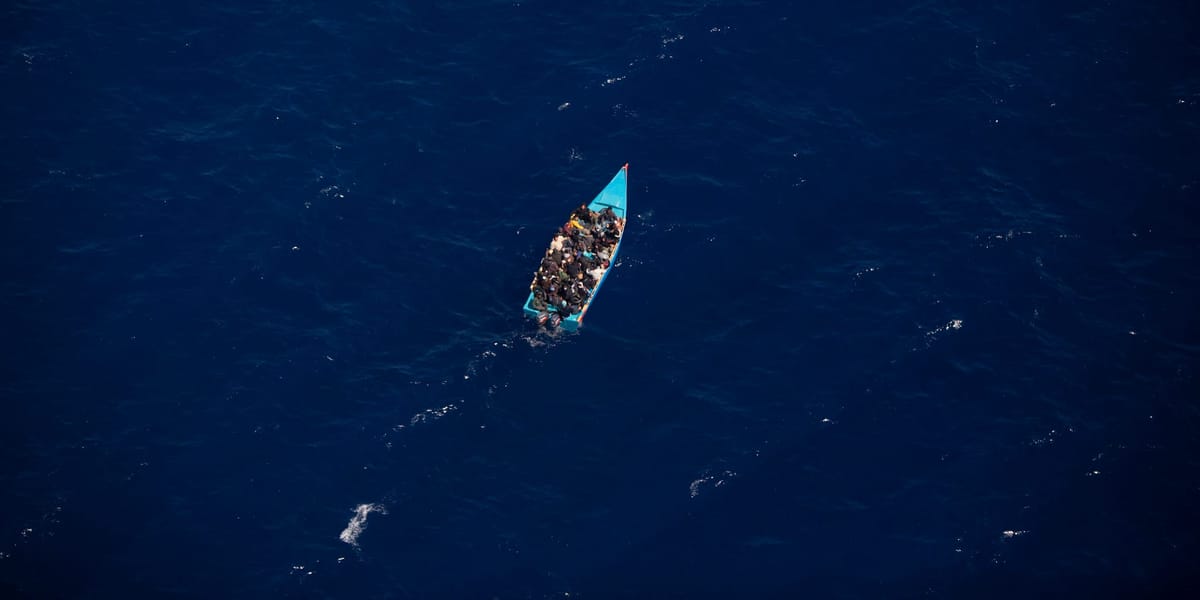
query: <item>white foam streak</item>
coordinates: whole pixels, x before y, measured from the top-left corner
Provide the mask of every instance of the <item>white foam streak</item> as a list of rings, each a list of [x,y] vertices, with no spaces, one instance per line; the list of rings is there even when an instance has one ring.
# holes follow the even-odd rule
[[[737,476],[737,473],[731,470],[724,470],[719,473],[713,474],[708,474],[691,482],[689,486],[689,498],[697,498],[702,492],[704,486],[710,486],[713,488],[721,487],[733,478]]]
[[[355,547],[358,547],[357,539],[366,528],[368,515],[375,512],[383,514],[387,514],[386,508],[381,504],[360,504],[354,510],[354,515],[339,536],[341,541]]]
[[[934,336],[938,334],[952,330],[958,330],[962,328],[963,324],[963,320],[959,319],[954,319],[946,324],[933,330],[926,332],[926,336]]]

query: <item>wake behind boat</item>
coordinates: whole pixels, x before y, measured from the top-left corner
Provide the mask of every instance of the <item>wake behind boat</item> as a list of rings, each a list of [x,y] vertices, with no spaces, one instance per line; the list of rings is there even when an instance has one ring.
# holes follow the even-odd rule
[[[602,285],[615,265],[626,221],[627,163],[617,173],[591,203],[575,210],[568,221],[552,239],[530,286],[531,290],[523,309],[526,315],[552,328],[560,327],[572,331],[577,330]]]

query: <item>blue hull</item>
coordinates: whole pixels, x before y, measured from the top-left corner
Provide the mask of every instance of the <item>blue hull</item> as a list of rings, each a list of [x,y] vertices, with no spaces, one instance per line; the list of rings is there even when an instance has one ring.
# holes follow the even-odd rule
[[[596,212],[612,207],[614,213],[628,224],[626,212],[627,180],[628,163],[618,171],[618,172],[607,185],[591,202],[587,207]],[[560,327],[573,332],[578,329],[590,307],[594,302],[605,281],[616,265],[619,250],[624,238],[624,231],[620,237],[610,259],[610,265],[594,288],[588,302],[584,305],[579,313],[562,320]],[[540,312],[532,307],[533,296],[532,291],[527,298],[523,310],[526,315],[536,320]]]

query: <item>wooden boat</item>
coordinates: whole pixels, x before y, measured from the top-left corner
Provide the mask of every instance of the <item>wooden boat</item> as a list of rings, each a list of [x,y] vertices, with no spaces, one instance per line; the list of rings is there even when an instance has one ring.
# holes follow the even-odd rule
[[[617,173],[606,186],[591,202],[588,206],[590,210],[598,212],[610,207],[618,218],[626,220],[626,205],[628,164],[625,164]],[[572,332],[578,329],[589,309],[594,303],[599,291],[616,264],[620,246],[624,238],[624,230],[610,256],[610,264],[592,290],[589,299],[581,308],[580,312],[562,319],[559,326]],[[544,316],[545,311],[539,311],[532,306],[534,296],[531,291],[525,303],[523,310],[526,315],[536,320]]]

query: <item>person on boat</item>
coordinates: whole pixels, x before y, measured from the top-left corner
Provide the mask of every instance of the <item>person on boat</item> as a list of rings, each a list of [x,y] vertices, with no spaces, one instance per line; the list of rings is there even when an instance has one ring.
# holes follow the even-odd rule
[[[569,278],[573,280],[578,278],[582,274],[583,270],[579,261],[573,260],[568,262],[565,268],[566,273]]]
[[[595,237],[590,230],[581,230],[578,235],[582,248],[589,251],[594,244],[595,240]]]
[[[592,291],[585,283],[582,278],[574,283],[575,291],[579,298],[581,304],[586,304],[591,297]]]
[[[578,258],[582,269],[585,273],[595,267],[598,263],[598,259],[594,255],[590,256],[585,255]]]
[[[568,236],[569,246],[572,251],[577,251],[583,247],[583,241],[580,232],[582,230],[573,229]]]
[[[594,213],[584,204],[574,210],[571,215],[571,219],[576,220],[582,223],[592,222]]]
[[[566,310],[568,315],[572,315],[580,312],[582,306],[586,301],[586,297],[581,294],[581,291],[586,293],[586,291],[580,289],[582,285],[576,286],[573,285],[567,292],[566,298],[567,302]]]

